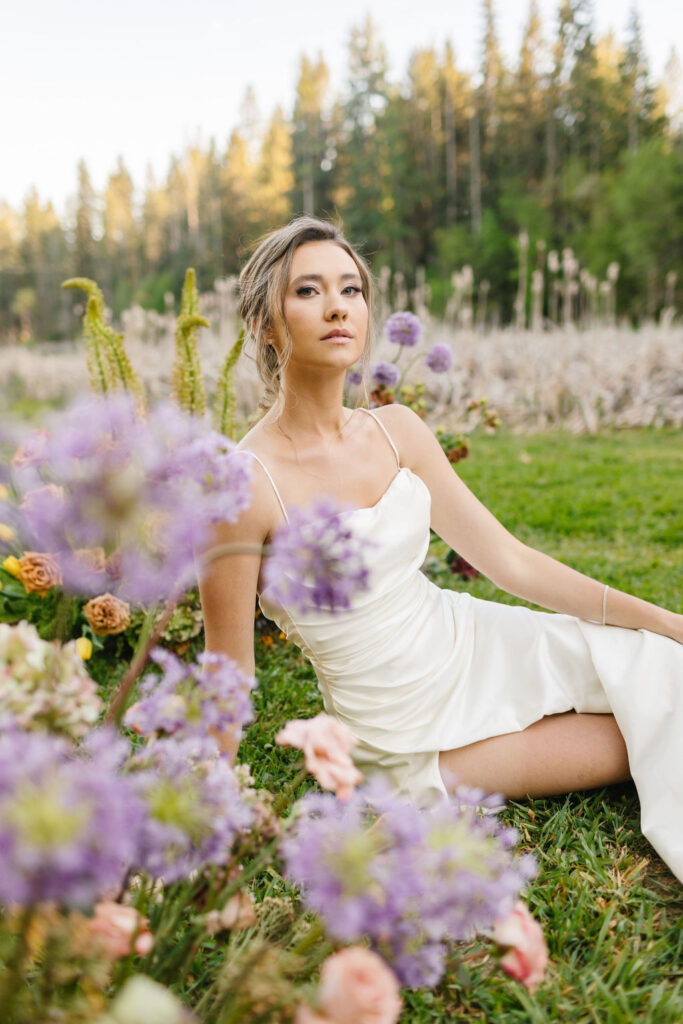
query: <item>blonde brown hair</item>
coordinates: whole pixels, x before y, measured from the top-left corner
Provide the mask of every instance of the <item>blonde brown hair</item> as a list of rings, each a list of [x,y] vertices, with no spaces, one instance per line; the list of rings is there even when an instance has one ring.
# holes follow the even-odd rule
[[[366,262],[352,247],[338,227],[331,222],[307,216],[299,216],[285,226],[264,236],[239,275],[240,301],[239,311],[246,328],[245,348],[255,346],[257,369],[265,390],[260,405],[264,411],[270,408],[278,397],[282,371],[291,355],[291,339],[284,315],[284,301],[289,281],[293,254],[298,247],[308,242],[319,241],[330,241],[342,248],[355,261],[361,280],[361,289],[368,308],[368,331],[362,357],[362,369],[365,370],[371,342],[374,286],[371,272]],[[280,354],[268,340],[267,332],[279,314],[285,329],[285,348]]]

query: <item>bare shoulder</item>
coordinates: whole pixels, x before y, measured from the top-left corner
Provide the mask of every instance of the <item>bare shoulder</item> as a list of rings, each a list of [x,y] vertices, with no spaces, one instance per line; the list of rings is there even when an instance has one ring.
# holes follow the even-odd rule
[[[265,539],[281,521],[282,516],[272,484],[263,466],[269,466],[268,445],[263,443],[262,431],[257,423],[237,445],[233,457],[243,459],[250,469],[251,502],[236,525],[240,534],[248,535],[251,540],[258,537],[260,541]]]
[[[398,403],[394,403],[373,410],[389,432],[393,441],[398,449],[402,465],[413,467],[418,463],[426,445],[430,448],[439,446],[431,430],[423,420],[412,410],[406,406]]]

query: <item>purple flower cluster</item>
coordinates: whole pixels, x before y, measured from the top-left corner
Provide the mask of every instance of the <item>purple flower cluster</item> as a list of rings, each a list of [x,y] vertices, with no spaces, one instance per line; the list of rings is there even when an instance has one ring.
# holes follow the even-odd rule
[[[103,548],[106,554],[116,552],[117,593],[126,600],[155,601],[189,584],[193,575],[195,549],[206,542],[211,524],[223,519],[233,523],[250,502],[249,460],[232,457],[233,443],[171,406],[157,406],[143,421],[130,398],[121,395],[110,398],[90,398],[79,401],[53,419],[50,432],[37,435],[26,443],[15,462],[15,484],[22,500],[22,530],[36,550],[52,552],[58,559],[66,586],[77,591],[102,592],[103,576],[78,554],[79,549]]]
[[[453,365],[454,361],[454,356],[452,351],[448,345],[440,343],[435,343],[425,357],[425,363],[434,373],[444,373],[449,371]]]
[[[419,341],[423,328],[421,321],[416,315],[408,311],[403,311],[392,314],[385,323],[385,331],[390,342],[404,347],[414,347]]]
[[[228,859],[236,834],[251,825],[252,812],[241,797],[237,777],[225,759],[208,750],[206,741],[191,738],[182,740],[162,739],[153,741],[134,757],[131,763],[137,791],[146,806],[147,813],[140,830],[136,864],[144,872],[171,884],[208,864],[224,864]]]
[[[361,384],[363,379],[363,375],[361,371],[354,369],[347,370],[346,381],[349,385],[357,386]]]
[[[163,670],[162,675],[148,674],[140,684],[141,698],[126,711],[124,723],[138,733],[146,736],[207,737],[213,730],[220,734],[233,727],[241,727],[252,719],[250,692],[256,684],[255,679],[244,673],[234,661],[223,654],[206,652],[198,656],[196,663],[186,664],[167,650],[156,648],[150,656]]]
[[[373,947],[385,957],[404,984],[416,987],[434,985],[442,975],[447,941],[469,938],[475,933],[486,929],[511,909],[519,891],[536,869],[532,857],[513,858],[511,849],[517,838],[513,830],[503,828],[495,817],[481,816],[465,801],[445,802],[424,811],[375,784],[359,791],[343,806],[331,795],[311,794],[300,801],[294,827],[281,844],[288,876],[303,889],[304,904],[322,917],[329,936],[346,944],[368,937]]]
[[[378,385],[390,388],[394,388],[400,378],[400,372],[396,365],[390,362],[383,361],[379,361],[372,367],[372,375],[374,380]]]
[[[111,733],[79,757],[69,743],[52,735],[8,729],[0,738],[0,904],[28,904],[52,900],[80,906],[90,905],[104,888],[121,885],[126,869],[136,855],[139,830],[145,815],[144,803],[137,797],[132,781],[117,771],[124,750]]]
[[[289,514],[289,521],[274,534],[271,550],[264,568],[264,596],[277,603],[304,612],[314,609],[332,611],[348,608],[352,597],[367,587],[369,571],[363,561],[368,542],[355,537],[343,518],[343,511],[332,499],[321,499],[312,503],[308,510],[293,508]]]

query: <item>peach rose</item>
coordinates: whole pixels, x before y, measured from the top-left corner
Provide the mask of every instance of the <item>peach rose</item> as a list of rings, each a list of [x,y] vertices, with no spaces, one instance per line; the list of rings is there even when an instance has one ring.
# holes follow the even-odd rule
[[[307,1006],[301,1006],[297,1012],[296,1024],[396,1024],[402,1008],[398,982],[394,974],[377,954],[363,947],[349,947],[334,954],[325,961],[321,970],[318,999],[321,1015],[314,1014]]]
[[[323,789],[334,791],[339,799],[344,802],[350,799],[354,789],[362,780],[362,776],[349,756],[349,752],[356,743],[356,739],[346,726],[329,715],[322,713],[310,719],[289,721],[275,737],[277,745],[295,747],[303,751],[307,770],[312,774]]]
[[[105,594],[92,599],[85,605],[83,610],[87,621],[95,634],[100,636],[113,635],[123,632],[130,623],[130,608],[126,602],[109,593]]]
[[[89,921],[90,932],[98,937],[108,956],[112,959],[118,959],[134,952],[142,956],[150,952],[154,944],[154,938],[148,927],[148,920],[140,915],[136,909],[130,906],[125,906],[113,901],[101,901],[94,906],[94,915]]]
[[[548,959],[548,953],[541,926],[532,916],[523,901],[518,901],[513,910],[508,916],[494,925],[493,938],[498,945],[508,950],[501,959],[500,964],[504,971],[521,982],[532,992],[544,978]]]
[[[57,561],[53,555],[45,553],[31,552],[27,551],[18,561],[19,567],[18,577],[28,594],[33,591],[41,596],[47,594],[53,587],[62,585],[62,574]]]

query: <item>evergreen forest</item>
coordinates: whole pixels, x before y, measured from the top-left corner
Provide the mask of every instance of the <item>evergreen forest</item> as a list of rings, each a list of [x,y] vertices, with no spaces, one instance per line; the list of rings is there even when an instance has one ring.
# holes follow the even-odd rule
[[[115,317],[135,303],[162,312],[167,293],[179,294],[187,266],[195,266],[200,290],[211,289],[217,279],[236,274],[257,237],[301,212],[337,219],[374,265],[402,275],[409,287],[426,274],[432,314],[443,315],[452,289],[452,275],[466,265],[472,269],[475,290],[488,294],[490,315],[500,325],[514,319],[515,297],[528,285],[518,277],[570,248],[583,268],[598,281],[618,266],[618,312],[635,324],[674,307],[683,277],[683,126],[680,64],[673,48],[662,81],[652,80],[638,12],[634,6],[623,38],[596,34],[590,0],[559,0],[552,24],[542,24],[536,0],[531,0],[519,52],[513,62],[501,55],[494,0],[481,0],[482,37],[477,71],[463,71],[453,42],[414,51],[400,81],[389,79],[387,49],[370,17],[349,32],[347,83],[337,96],[332,93],[329,70],[321,54],[300,56],[293,109],[261,115],[251,86],[245,89],[239,125],[226,126],[226,142],[212,141],[170,156],[166,179],[135,183],[120,157],[100,194],[95,191],[85,159],[75,169],[75,191],[64,218],[32,189],[19,211],[0,201],[0,343],[77,337],[81,309],[59,283],[72,276],[97,279]],[[528,263],[519,259],[520,238],[529,253]]]

